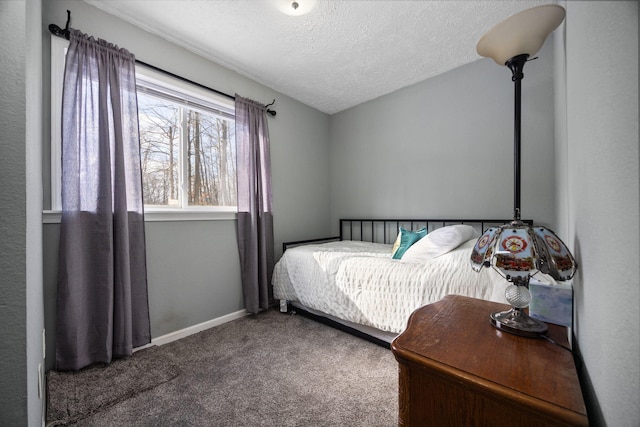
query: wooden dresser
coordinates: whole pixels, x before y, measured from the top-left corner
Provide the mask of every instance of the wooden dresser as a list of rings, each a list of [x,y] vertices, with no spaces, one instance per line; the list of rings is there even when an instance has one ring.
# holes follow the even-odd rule
[[[587,426],[588,420],[572,353],[543,339],[524,338],[500,331],[490,324],[489,314],[496,311],[505,311],[509,306],[466,297],[449,295],[440,301],[416,310],[409,319],[407,329],[392,342],[392,350],[399,365],[399,426]],[[559,344],[568,346],[566,328],[549,324],[549,337]]]

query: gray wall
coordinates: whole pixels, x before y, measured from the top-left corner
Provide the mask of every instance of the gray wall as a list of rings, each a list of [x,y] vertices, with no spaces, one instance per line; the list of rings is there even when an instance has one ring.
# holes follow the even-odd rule
[[[0,220],[2,235],[0,250],[1,289],[0,318],[3,344],[0,348],[0,420],[3,425],[26,419],[27,408],[26,330],[26,222],[25,139],[26,125],[25,70],[25,6],[25,2],[1,2],[0,7],[0,26],[4,40],[0,48],[0,61],[3,71],[0,75],[0,99],[2,110],[0,117],[0,126],[2,138],[2,154],[0,158],[1,189],[0,198]]]
[[[329,200],[328,155],[329,117],[322,113],[125,22],[83,2],[55,0],[43,4],[44,75],[45,137],[49,136],[49,76],[50,60],[48,23],[64,26],[67,8],[72,12],[71,26],[126,48],[135,54],[136,58],[181,76],[229,94],[236,93],[266,103],[276,100],[277,117],[269,119],[271,145],[276,255],[280,256],[281,241],[324,236],[329,233]],[[212,221],[167,222],[148,222],[146,228],[150,313],[153,338],[244,309],[236,238],[236,223],[233,219]],[[44,229],[44,283],[47,336],[47,367],[51,368],[53,361],[58,237],[58,224],[45,224]],[[49,205],[48,146],[43,154],[44,170],[45,206]]]
[[[331,116],[331,185],[332,221],[344,216],[483,218],[513,218],[513,108],[514,90],[510,72],[507,67],[499,67],[491,59],[483,59]],[[553,151],[554,147],[553,44],[549,38],[539,54],[540,59],[528,63],[524,69],[525,77],[522,84],[522,218],[532,218],[542,224],[553,226],[554,214],[552,208],[555,196]]]
[[[569,201],[559,215],[567,219],[567,232],[580,268],[574,282],[576,310],[576,339],[584,360],[585,391],[588,400],[592,426],[637,426],[640,419],[638,396],[640,388],[640,279],[639,254],[640,236],[638,94],[638,2],[623,2],[566,1],[566,77],[564,81],[567,111],[564,138],[559,141],[567,153],[566,186],[562,191]]]
[[[40,26],[40,0],[0,2],[0,70],[0,186],[0,328],[0,425],[25,426],[42,426],[45,397],[38,393],[38,366],[43,364],[42,332],[43,327],[41,214],[42,210],[40,153],[41,141],[41,104],[40,89],[41,49],[39,32]]]

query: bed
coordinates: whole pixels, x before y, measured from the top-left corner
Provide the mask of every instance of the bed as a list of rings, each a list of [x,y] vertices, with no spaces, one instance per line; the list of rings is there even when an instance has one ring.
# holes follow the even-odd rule
[[[483,269],[478,274],[472,270],[469,262],[471,251],[477,239],[487,227],[505,224],[510,220],[444,219],[340,219],[339,236],[328,238],[283,243],[283,257],[275,265],[272,281],[274,297],[280,301],[281,311],[299,312],[377,343],[386,346],[404,329],[411,313],[419,307],[439,300],[450,293],[505,303],[504,292],[508,284],[499,274],[491,269]],[[398,249],[405,249],[398,258]]]

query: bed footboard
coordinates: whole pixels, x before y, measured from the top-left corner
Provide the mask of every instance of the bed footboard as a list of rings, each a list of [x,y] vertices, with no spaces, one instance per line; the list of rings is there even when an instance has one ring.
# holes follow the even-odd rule
[[[342,240],[340,236],[335,236],[333,237],[322,238],[314,239],[310,239],[297,241],[285,242],[282,243],[282,250],[283,254],[288,248],[309,244],[318,243],[323,243]]]

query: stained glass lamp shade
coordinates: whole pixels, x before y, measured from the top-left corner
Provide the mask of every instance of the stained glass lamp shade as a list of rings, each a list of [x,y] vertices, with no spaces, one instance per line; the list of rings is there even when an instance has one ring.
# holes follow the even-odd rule
[[[497,328],[520,336],[536,337],[547,333],[547,325],[529,316],[525,310],[531,300],[529,289],[529,279],[540,271],[558,281],[571,280],[577,269],[577,264],[567,247],[553,231],[545,227],[533,227],[520,220],[520,166],[521,124],[521,83],[524,65],[542,46],[547,36],[559,26],[565,15],[564,9],[556,5],[546,5],[529,9],[512,16],[489,30],[480,40],[477,46],[478,53],[510,68],[515,89],[514,152],[514,221],[501,226],[487,229],[477,241],[471,255],[471,266],[476,272],[485,267],[493,268],[510,283],[505,295],[512,308],[508,311],[493,313],[490,317],[491,323]]]

